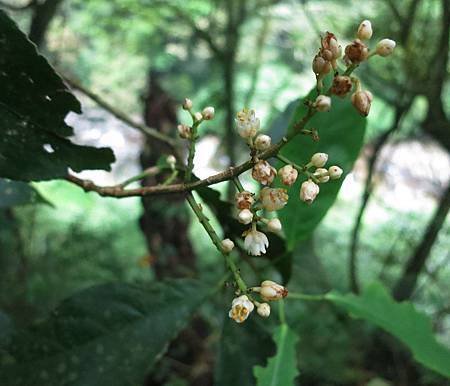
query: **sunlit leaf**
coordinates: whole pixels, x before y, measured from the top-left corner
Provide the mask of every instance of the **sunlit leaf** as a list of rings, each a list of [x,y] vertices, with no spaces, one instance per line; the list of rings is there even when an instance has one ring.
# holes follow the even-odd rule
[[[410,349],[415,359],[423,365],[441,374],[450,378],[450,350],[441,344],[437,342],[433,334],[431,322],[425,315],[417,311],[411,302],[406,302],[398,303],[391,297],[386,289],[379,283],[373,283],[365,289],[363,293],[359,296],[352,294],[341,294],[336,292],[332,292],[326,295],[326,299],[330,300],[338,306],[343,308],[353,316],[364,319],[376,325],[397,338]]]
[[[268,359],[266,367],[256,366],[254,368],[254,374],[257,380],[257,386],[275,386],[279,385],[288,386],[294,386],[294,380],[299,374],[297,367],[296,352],[296,345],[298,341],[298,336],[285,324],[281,324],[275,331],[273,338],[277,347],[276,355]]]
[[[346,174],[350,172],[362,146],[365,132],[366,120],[357,113],[348,98],[344,99],[332,97],[332,111],[315,114],[306,127],[319,129],[320,141],[314,142],[310,136],[299,135],[281,150],[281,154],[298,164],[306,164],[314,153],[321,152],[329,154],[329,160],[326,166],[338,165],[345,171],[340,180],[331,181],[320,185],[320,193],[312,205],[308,205],[299,199],[299,192],[301,183],[306,180],[305,176],[300,175],[295,184],[288,191],[290,198],[288,203],[284,209],[279,211],[279,216],[282,221],[289,249],[293,249],[299,242],[308,238],[333,204],[336,198]],[[287,126],[291,131],[293,123],[298,121],[306,112],[306,107],[302,101],[293,101],[286,110],[273,124],[272,133],[279,136]],[[309,96],[313,99],[316,91],[312,91]]]

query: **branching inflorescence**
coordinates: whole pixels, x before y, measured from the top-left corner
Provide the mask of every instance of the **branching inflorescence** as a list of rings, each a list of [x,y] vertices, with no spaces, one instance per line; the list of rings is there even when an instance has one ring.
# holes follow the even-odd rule
[[[257,312],[261,317],[267,317],[271,314],[268,302],[278,300],[287,296],[288,292],[286,288],[270,280],[265,280],[257,287],[248,287],[242,277],[231,254],[235,246],[230,238],[220,239],[191,192],[199,187],[211,185],[223,181],[230,181],[236,186],[235,205],[237,209],[237,221],[246,226],[242,234],[244,247],[250,255],[259,256],[264,255],[269,247],[269,240],[264,232],[282,232],[282,224],[277,217],[265,218],[261,212],[275,212],[282,209],[287,204],[289,197],[287,189],[293,185],[299,176],[305,176],[298,193],[299,199],[310,206],[320,193],[320,185],[341,177],[343,170],[338,166],[325,167],[329,156],[324,153],[315,153],[306,165],[298,165],[280,154],[280,150],[296,136],[300,134],[310,135],[314,140],[318,140],[317,131],[304,128],[314,114],[329,111],[332,107],[331,94],[343,98],[352,92],[351,103],[362,116],[368,115],[373,97],[369,91],[362,89],[360,80],[351,74],[361,63],[376,55],[384,57],[390,55],[395,47],[395,41],[383,38],[372,51],[364,42],[372,37],[372,27],[370,21],[364,20],[357,30],[357,38],[345,47],[343,61],[346,69],[340,70],[338,61],[342,56],[342,49],[333,33],[328,32],[321,38],[321,46],[312,63],[312,68],[316,77],[317,97],[313,100],[306,100],[307,111],[301,119],[293,124],[291,129],[277,144],[272,144],[270,136],[259,133],[260,121],[253,109],[245,108],[236,115],[236,126],[238,134],[246,141],[249,149],[249,161],[202,180],[194,180],[193,175],[196,142],[198,138],[198,128],[203,122],[214,119],[215,109],[209,106],[198,112],[193,111],[193,102],[186,98],[182,106],[189,114],[193,124],[181,124],[177,127],[179,136],[189,143],[188,155],[186,165],[173,138],[167,141],[158,134],[155,138],[164,141],[176,154],[168,157],[168,164],[173,171],[168,181],[159,185],[130,189],[126,188],[129,182],[141,179],[150,173],[158,173],[157,167],[153,167],[119,185],[107,187],[100,187],[92,182],[71,175],[66,178],[87,191],[94,191],[104,196],[123,197],[175,193],[184,193],[189,204],[216,247],[223,255],[234,280],[237,297],[233,300],[229,316],[239,323],[244,322],[256,306]],[[239,180],[239,175],[251,169],[252,178],[262,186],[258,194],[245,190]],[[268,162],[273,157],[285,164],[278,171]],[[329,73],[333,73],[332,85],[325,91],[323,81]],[[178,176],[178,170],[184,175],[183,182],[172,183]],[[286,188],[273,187],[276,177]],[[153,131],[147,127],[145,132],[152,137]],[[256,294],[261,298],[262,302],[255,300]]]

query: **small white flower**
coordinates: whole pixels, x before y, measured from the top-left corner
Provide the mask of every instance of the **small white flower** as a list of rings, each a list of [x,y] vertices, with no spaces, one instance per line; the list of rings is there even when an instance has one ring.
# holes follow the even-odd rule
[[[185,98],[182,106],[184,110],[188,110],[192,109],[193,105],[193,103],[191,99],[187,98]]]
[[[308,181],[303,182],[301,186],[300,193],[300,199],[308,204],[311,204],[319,193],[320,189],[318,185],[312,181],[310,180],[306,180]]]
[[[263,151],[269,148],[271,144],[271,137],[267,135],[258,135],[254,143],[256,149],[260,151]]]
[[[366,20],[362,21],[358,28],[357,35],[358,38],[362,40],[366,40],[371,38],[373,33],[372,28],[371,22],[369,20]]]
[[[256,116],[254,110],[244,108],[243,110],[237,113],[236,122],[237,128],[240,136],[244,138],[253,138],[256,134],[260,127],[260,120]]]
[[[336,166],[331,166],[328,170],[329,175],[331,179],[339,179],[343,173],[343,171],[340,167]]]
[[[288,195],[285,189],[277,188],[270,188],[266,187],[261,190],[260,195],[260,200],[264,208],[269,211],[274,211],[282,209],[287,203],[288,199]]]
[[[257,312],[261,317],[266,318],[270,316],[270,310],[271,312],[270,305],[267,303],[260,303],[257,307]]]
[[[243,295],[233,299],[231,309],[229,312],[229,317],[236,321],[237,323],[241,323],[245,321],[254,308],[254,304],[250,301],[246,295]]]
[[[261,286],[259,291],[262,298],[266,301],[272,301],[281,299],[287,296],[288,294],[288,290],[283,286],[275,282],[268,280],[261,282]]]
[[[383,39],[377,43],[376,48],[376,53],[379,55],[384,57],[388,56],[392,54],[396,46],[396,42],[394,40],[388,39]]]
[[[321,183],[325,183],[329,181],[330,179],[329,173],[327,169],[323,168],[317,168],[314,173],[314,175],[318,180]]]
[[[198,112],[197,111],[194,115],[195,122],[196,121],[201,121],[203,120],[203,116],[202,113]]]
[[[202,116],[204,120],[211,120],[213,119],[215,115],[215,111],[214,107],[210,106],[209,106],[205,108],[204,108],[202,112]]]
[[[285,185],[290,186],[294,184],[298,176],[298,171],[291,165],[285,165],[285,166],[280,169],[279,168],[278,175],[280,176],[281,182]]]
[[[256,228],[252,228],[252,229],[248,231],[244,241],[244,245],[249,254],[255,256],[259,256],[266,253],[266,248],[268,247],[269,243],[267,236],[263,233],[256,230]]]
[[[311,158],[310,163],[317,168],[319,168],[323,167],[326,163],[328,159],[328,154],[324,153],[315,153]]]
[[[319,111],[321,112],[325,112],[330,110],[331,108],[331,98],[327,96],[323,95],[319,95],[316,99],[313,106]]]
[[[227,253],[231,252],[234,247],[234,242],[228,238],[225,239],[221,241],[223,251]]]
[[[189,139],[191,136],[191,128],[187,125],[183,124],[179,124],[177,127],[178,132],[180,137],[184,139]]]
[[[268,231],[272,232],[276,232],[274,233],[281,231],[282,227],[282,225],[279,219],[275,218],[268,221],[267,226]]]
[[[238,215],[238,221],[243,224],[248,224],[252,222],[253,217],[253,213],[248,209],[244,209],[240,211]]]
[[[167,155],[166,161],[171,168],[174,169],[176,164],[176,159],[174,155],[169,155],[168,157]]]

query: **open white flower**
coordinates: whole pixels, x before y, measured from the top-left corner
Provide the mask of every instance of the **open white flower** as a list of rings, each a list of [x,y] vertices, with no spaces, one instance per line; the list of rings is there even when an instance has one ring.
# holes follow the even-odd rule
[[[236,321],[237,323],[241,323],[245,321],[254,308],[254,304],[250,301],[246,295],[243,295],[233,299],[231,309],[229,312],[229,317]]]
[[[244,138],[253,138],[256,134],[260,127],[260,120],[255,116],[255,111],[245,108],[243,110],[237,113],[236,119],[235,119],[238,131],[240,136]]]
[[[266,253],[266,248],[268,247],[269,243],[267,236],[264,233],[257,231],[255,226],[250,229],[245,236],[244,245],[249,254],[255,256],[259,256]]]

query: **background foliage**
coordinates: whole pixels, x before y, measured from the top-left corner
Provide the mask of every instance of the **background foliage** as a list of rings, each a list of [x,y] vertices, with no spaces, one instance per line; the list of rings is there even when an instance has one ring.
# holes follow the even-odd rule
[[[0,77],[3,89],[0,98],[0,374],[1,385],[53,384],[58,385],[268,385],[446,385],[450,374],[449,265],[450,226],[446,217],[449,208],[448,187],[450,178],[448,56],[449,6],[447,1],[412,0],[403,2],[376,0],[359,3],[344,1],[250,1],[50,0],[35,2],[0,2],[6,13],[0,12]],[[253,318],[240,327],[226,317],[233,289],[218,289],[224,274],[222,260],[198,224],[179,202],[153,199],[149,204],[138,199],[116,200],[85,193],[63,180],[23,183],[64,177],[68,167],[76,171],[95,169],[82,175],[107,184],[121,182],[145,166],[145,156],[164,156],[164,152],[120,124],[84,96],[70,91],[46,61],[60,74],[79,81],[134,118],[174,134],[174,125],[161,124],[162,115],[148,117],[148,107],[155,96],[170,99],[173,106],[185,96],[192,97],[197,107],[216,105],[217,119],[203,128],[195,172],[200,178],[247,158],[246,145],[237,139],[229,118],[244,105],[257,108],[265,131],[279,139],[292,117],[303,111],[302,100],[315,83],[309,64],[317,49],[319,31],[332,30],[342,42],[350,41],[361,18],[370,18],[375,28],[373,42],[390,35],[399,44],[391,61],[375,58],[357,73],[375,96],[369,119],[358,117],[347,100],[333,99],[333,112],[316,116],[310,126],[319,129],[320,142],[314,144],[309,137],[298,137],[282,154],[302,164],[316,151],[323,151],[348,174],[344,181],[325,185],[311,208],[297,200],[298,186],[291,188],[289,205],[279,214],[285,229],[284,237],[272,237],[270,259],[241,257],[241,272],[253,283],[268,277],[287,283],[291,293],[326,294],[320,301],[285,300],[283,314],[274,307],[269,321]],[[197,192],[214,226],[223,234],[238,237],[243,230],[233,219],[227,186],[222,184]],[[9,18],[17,22],[47,59],[42,58]],[[174,231],[181,221],[186,239],[172,239]],[[150,226],[143,220],[147,212],[156,221]],[[252,187],[251,178],[243,176],[244,186]],[[404,283],[416,274],[412,289]],[[362,294],[351,294],[355,281]],[[113,168],[111,175],[97,170]],[[364,324],[348,315],[369,321]],[[180,255],[193,260],[175,260]],[[392,297],[408,301],[398,304]]]

